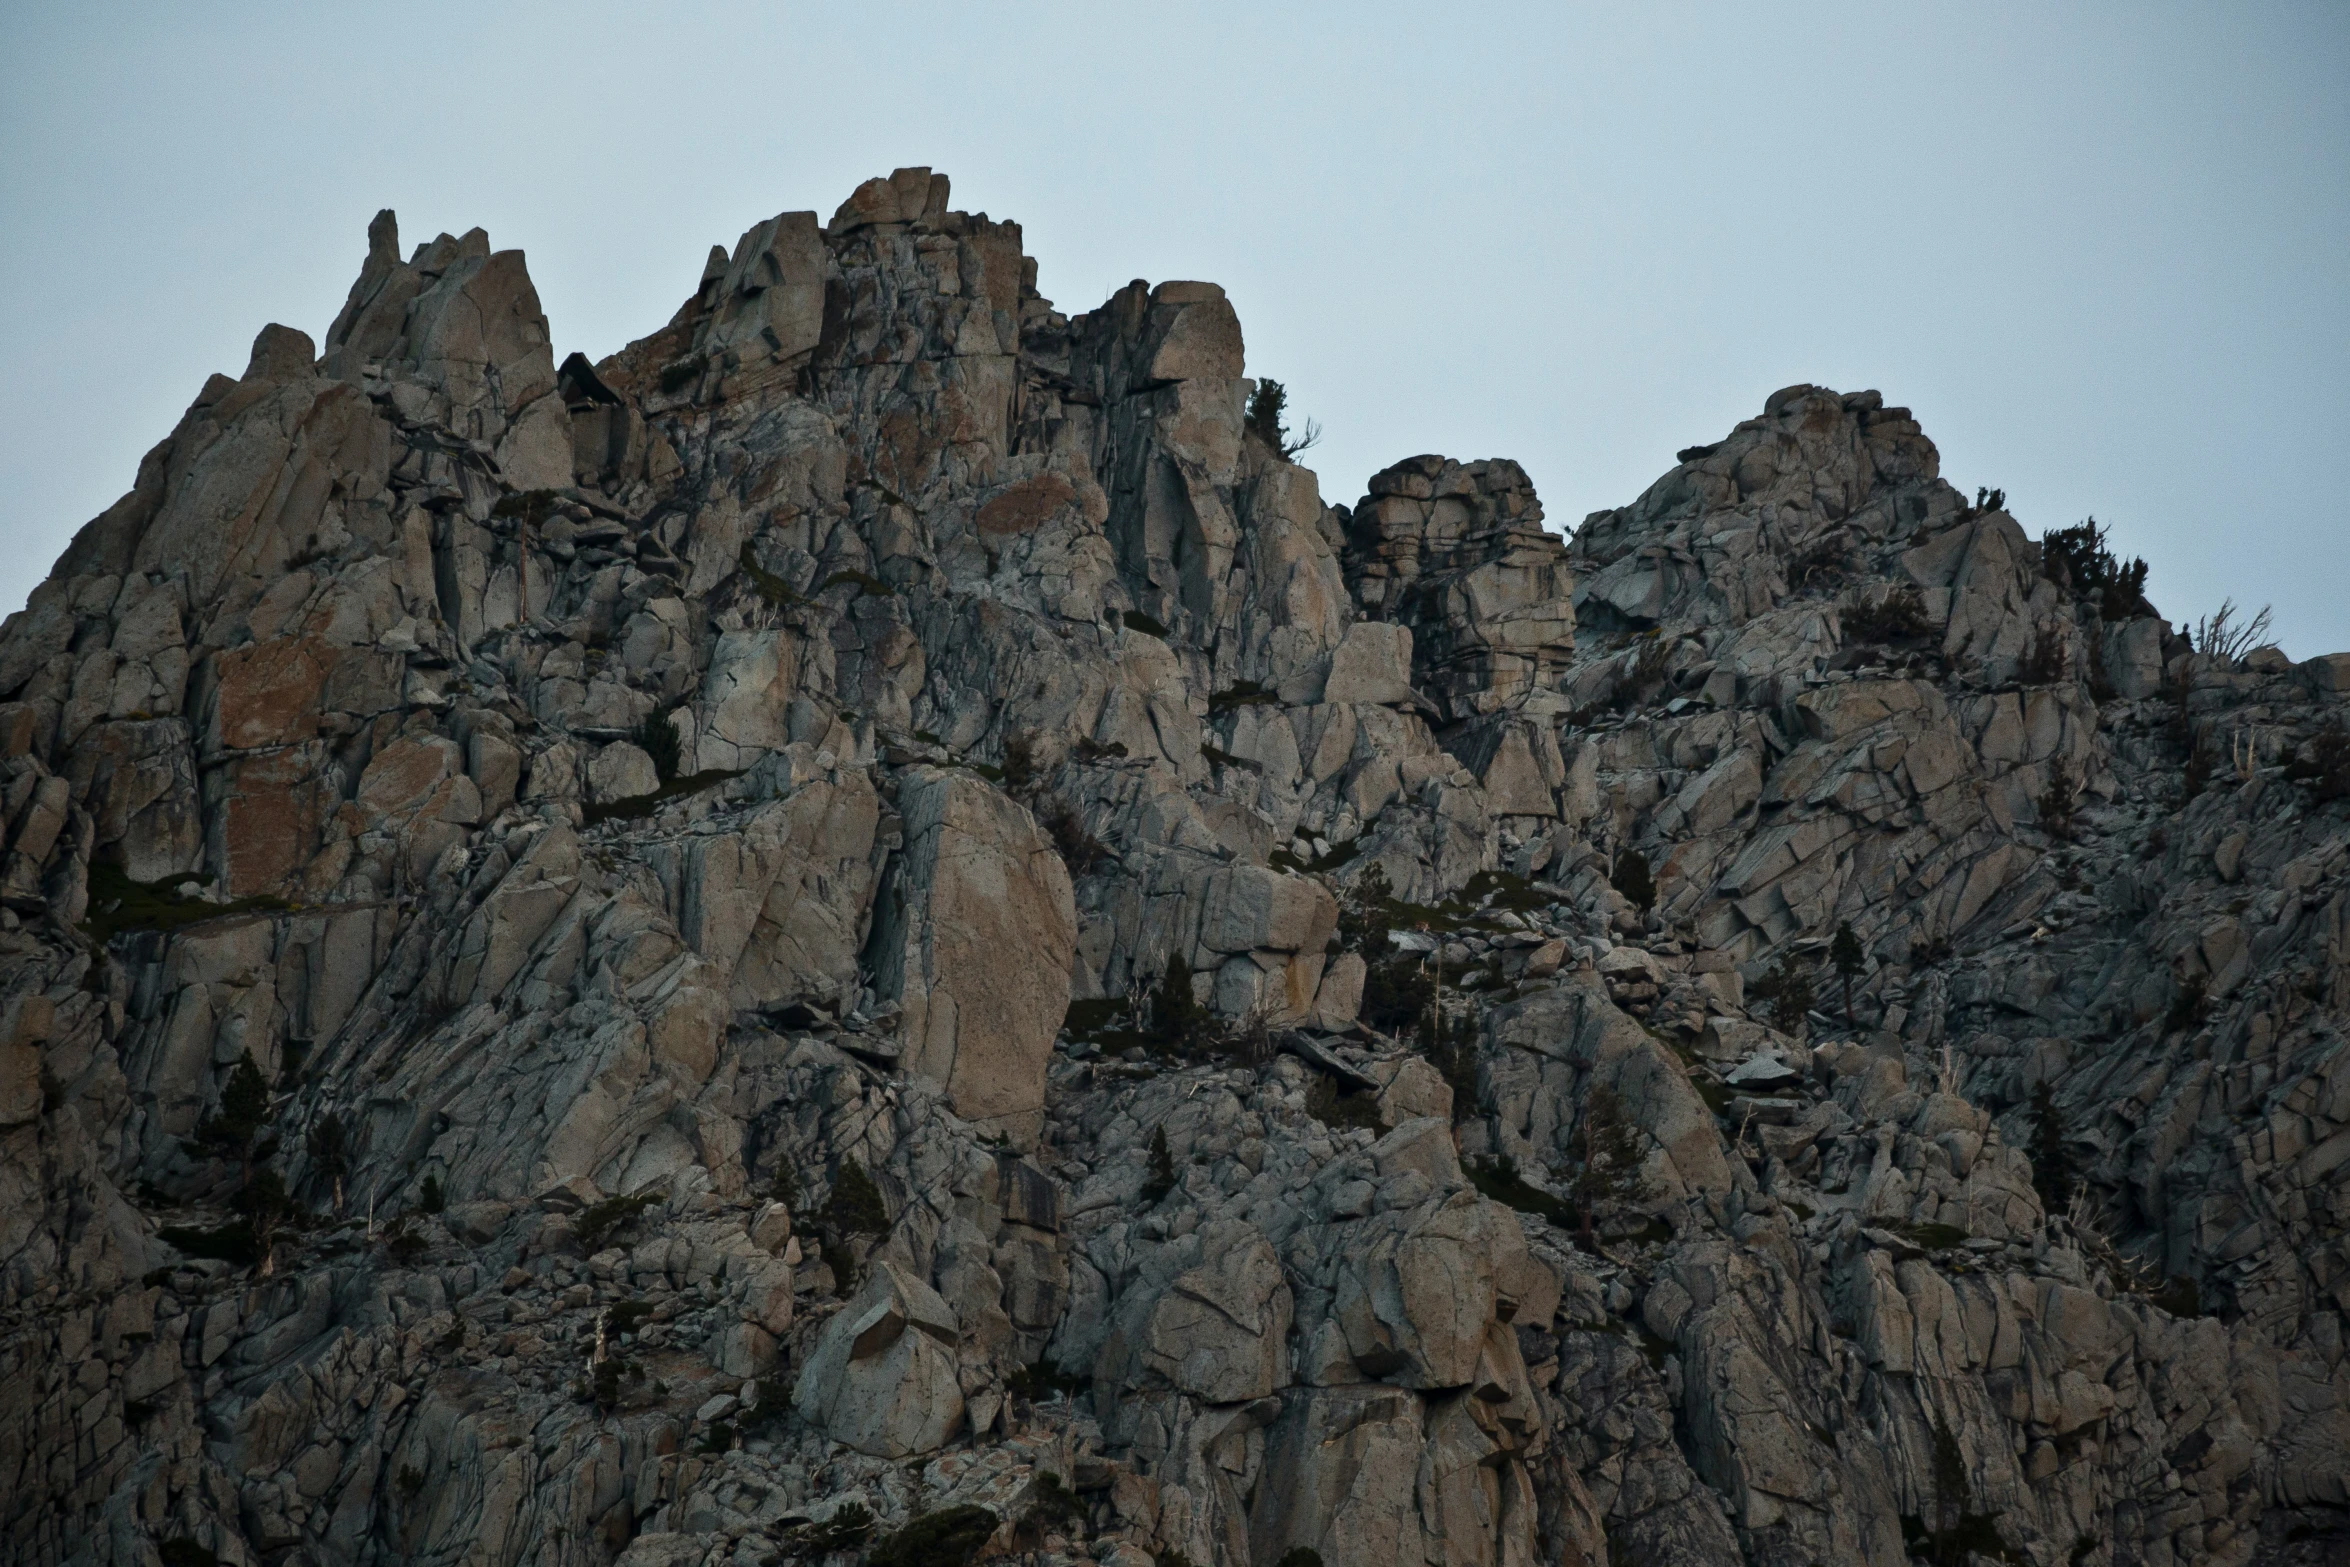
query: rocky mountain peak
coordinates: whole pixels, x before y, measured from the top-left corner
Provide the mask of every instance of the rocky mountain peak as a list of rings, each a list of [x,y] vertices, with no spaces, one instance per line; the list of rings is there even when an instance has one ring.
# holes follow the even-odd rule
[[[670,322],[601,362],[562,357],[520,257],[476,231],[402,250],[388,210],[324,343],[268,326],[241,377],[216,376],[0,635],[0,1503],[7,1561],[480,1561],[657,1567],[792,1560],[1256,1563],[2317,1562],[2349,1508],[2350,659],[2198,647],[2169,628],[2095,528],[2034,540],[2000,495],[1954,491],[1915,419],[1877,394],[1799,386],[1562,539],[1515,462],[1408,457],[1344,507],[1252,425],[1242,323],[1213,283],[1138,281],[1074,316],[1040,296],[1018,225],[951,210],[945,175],[907,168],[716,247]]]

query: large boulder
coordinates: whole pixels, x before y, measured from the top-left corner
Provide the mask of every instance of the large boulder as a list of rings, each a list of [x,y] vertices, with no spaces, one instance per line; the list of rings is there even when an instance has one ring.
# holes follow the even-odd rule
[[[1046,1063],[1067,1008],[1077,922],[1070,878],[1056,849],[1025,808],[972,774],[926,767],[909,772],[899,791],[906,841],[877,940],[879,993],[901,1003],[908,1070],[942,1089],[956,1114],[1026,1145],[1042,1123]]]
[[[1209,1403],[1228,1404],[1266,1397],[1288,1381],[1288,1341],[1294,1302],[1278,1256],[1261,1230],[1245,1221],[1219,1219],[1154,1254],[1143,1264],[1143,1287],[1129,1291],[1097,1364],[1097,1393],[1104,1408],[1113,1408],[1121,1390],[1171,1385]]]
[[[1411,631],[1411,682],[1455,720],[1500,710],[1536,692],[1556,690],[1574,651],[1573,580],[1562,539],[1541,527],[1542,510],[1530,481],[1516,462],[1461,462],[1421,455],[1376,474],[1351,519],[1346,555],[1349,581],[1365,613]]]
[[[827,1325],[798,1377],[794,1397],[799,1411],[837,1441],[873,1456],[893,1459],[936,1450],[956,1433],[965,1413],[956,1371],[956,1346],[960,1330],[953,1311],[931,1287],[891,1262],[876,1261],[866,1286]]]

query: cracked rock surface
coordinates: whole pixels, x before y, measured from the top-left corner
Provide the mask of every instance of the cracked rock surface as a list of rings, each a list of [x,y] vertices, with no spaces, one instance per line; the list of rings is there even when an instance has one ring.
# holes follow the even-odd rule
[[[1249,427],[1242,324],[1214,284],[1138,282],[1076,317],[1040,297],[1017,225],[953,210],[944,174],[909,168],[719,248],[669,325],[598,364],[557,357],[522,258],[476,231],[403,251],[388,211],[326,341],[268,326],[241,377],[215,376],[0,638],[0,1561],[122,1564],[963,1562],[1221,1567],[1337,1564],[2328,1563],[2350,1547],[2350,655],[2203,654],[2088,559],[1945,485],[1926,434],[1877,394],[1799,386],[1562,541],[1514,462],[1406,458],[1349,509]]]

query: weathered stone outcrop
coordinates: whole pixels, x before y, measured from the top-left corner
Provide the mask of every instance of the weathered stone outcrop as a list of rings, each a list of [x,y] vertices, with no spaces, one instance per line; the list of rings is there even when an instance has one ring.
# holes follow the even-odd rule
[[[519,254],[444,235],[403,257],[389,213],[325,342],[268,327],[240,378],[215,377],[0,638],[0,1560],[740,1565],[951,1515],[1001,1560],[1266,1567],[1300,1548],[1335,1563],[2306,1562],[2338,1543],[2350,1464],[2349,656],[2216,658],[2050,554],[1989,494],[1967,505],[1905,409],[1802,385],[1561,542],[1515,464],[1411,458],[1345,511],[1242,420],[1251,387],[1238,316],[1213,284],[1136,284],[1076,317],[1039,296],[1017,225],[950,210],[946,176],[908,168],[720,248],[672,321],[604,362],[560,361]]]
[[[1349,518],[1346,561],[1350,584],[1366,613],[1413,631],[1413,685],[1429,693],[1446,719],[1460,720],[1516,706],[1533,693],[1556,691],[1576,646],[1573,583],[1560,539],[1542,527],[1542,508],[1526,475],[1513,461],[1465,463],[1424,455],[1381,471],[1369,480],[1369,493]]]
[[[1046,1063],[1066,1009],[1066,978],[1076,931],[1068,875],[1058,854],[1021,806],[969,775],[933,770],[912,772],[900,783],[899,800],[906,843],[877,943],[876,979],[880,995],[901,1005],[909,1071],[937,1084],[963,1118],[1026,1141],[1042,1121]]]

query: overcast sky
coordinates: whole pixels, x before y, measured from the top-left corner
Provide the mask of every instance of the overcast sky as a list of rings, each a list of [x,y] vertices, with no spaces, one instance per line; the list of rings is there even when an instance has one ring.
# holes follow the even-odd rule
[[[1308,460],[1331,500],[1352,502],[1373,470],[1419,451],[1522,461],[1557,527],[1634,498],[1689,444],[1717,439],[1786,383],[1876,388],[1916,411],[1958,486],[1997,485],[2032,533],[2095,515],[2152,564],[2150,596],[2176,622],[2235,599],[2274,605],[2280,640],[2296,658],[2350,647],[2350,505],[2339,477],[2350,421],[2350,5],[1686,6],[612,6],[608,5],[0,6],[0,609],[15,609],[79,524],[114,500],[211,371],[238,372],[265,321],[323,334],[363,257],[369,216],[395,206],[405,246],[474,226],[526,252],[558,349],[600,356],[661,325],[696,282],[706,250],[778,210],[831,211],[861,178],[912,163],[948,171],[957,207],[1021,221],[1046,294],[1074,314],[1133,277],[1219,281],[1241,311],[1251,373],[1279,377],[1328,434]]]

